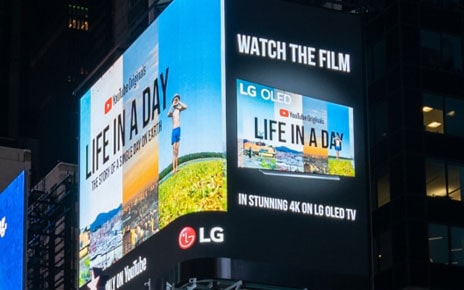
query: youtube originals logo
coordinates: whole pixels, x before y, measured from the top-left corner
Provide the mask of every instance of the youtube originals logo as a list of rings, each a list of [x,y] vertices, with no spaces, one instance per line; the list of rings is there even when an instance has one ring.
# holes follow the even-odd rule
[[[104,108],[104,114],[107,114],[112,108],[113,102],[112,97],[110,97],[105,101]]]
[[[289,117],[289,111],[286,109],[280,109],[279,112],[280,116],[283,117]]]
[[[201,226],[198,230],[199,234],[198,235],[198,242],[201,244],[216,243],[220,243],[224,242],[224,228],[217,226],[216,227],[212,227],[210,231],[209,230],[209,235],[205,234],[205,228]],[[194,245],[197,240],[197,233],[193,227],[187,226],[182,229],[179,234],[178,239],[178,244],[181,249],[186,250],[190,248]]]

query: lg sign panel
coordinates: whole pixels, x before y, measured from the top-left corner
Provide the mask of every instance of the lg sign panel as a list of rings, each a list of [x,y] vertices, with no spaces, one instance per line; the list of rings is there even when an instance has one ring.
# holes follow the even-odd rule
[[[225,1],[227,121],[229,214],[247,225],[252,219],[261,225],[242,230],[256,237],[241,245],[247,248],[247,254],[237,254],[244,259],[253,258],[270,263],[277,262],[299,267],[307,272],[350,274],[361,278],[368,276],[367,208],[362,67],[360,20],[357,16],[285,1],[248,1],[238,1]],[[250,17],[244,17],[244,13],[259,12]],[[264,236],[271,239],[263,246]]]
[[[232,267],[230,277],[251,280],[255,277],[268,277],[269,283],[299,287],[327,287],[329,282],[348,277],[360,289],[368,279],[368,262],[366,180],[360,25],[358,17],[279,0],[256,1],[174,0],[159,17],[83,96],[81,102],[80,154],[81,214],[80,285],[104,285],[109,289],[128,289],[143,288],[146,281],[176,268],[178,264],[200,257],[224,257],[250,264],[271,265],[275,271],[270,275],[260,266],[247,268],[247,277],[240,276],[242,266]],[[248,13],[257,11],[252,17],[243,17]]]
[[[26,180],[25,173],[23,170],[0,195],[0,285],[0,290],[19,289],[24,289],[24,256],[25,252],[24,248],[25,244],[25,202]]]

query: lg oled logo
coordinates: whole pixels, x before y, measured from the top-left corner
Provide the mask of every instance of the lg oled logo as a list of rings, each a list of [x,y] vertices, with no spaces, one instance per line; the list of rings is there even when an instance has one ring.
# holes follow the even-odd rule
[[[270,101],[277,103],[290,104],[292,103],[292,99],[291,95],[282,91],[276,90],[270,88],[262,87],[258,87],[254,85],[250,84],[245,84],[241,82],[239,84],[239,93],[244,96],[248,96],[254,98],[260,96],[263,100]]]
[[[6,217],[3,217],[0,221],[0,238],[3,238],[5,236],[7,228]]]
[[[220,243],[224,242],[224,228],[217,226],[211,228],[208,234],[204,227],[200,227],[198,230],[198,242],[202,244],[213,243]],[[178,239],[178,243],[180,248],[184,250],[191,248],[195,243],[197,239],[197,233],[194,228],[188,226],[183,228],[179,234]]]

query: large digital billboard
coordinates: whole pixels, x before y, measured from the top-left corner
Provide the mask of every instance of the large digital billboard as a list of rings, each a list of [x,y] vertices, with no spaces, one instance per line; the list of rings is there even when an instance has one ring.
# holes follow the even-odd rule
[[[0,193],[0,284],[0,290],[19,289],[24,289],[25,261],[25,211],[26,181],[25,171],[22,171],[7,187],[4,191]]]
[[[195,275],[196,267],[184,266],[196,259],[212,259],[210,276],[232,279],[246,279],[292,287],[307,287],[343,289],[333,281],[345,281],[361,289],[368,285],[369,257],[366,166],[360,20],[358,16],[280,0],[259,1],[255,0],[175,0],[81,97],[79,161],[80,174],[80,287],[104,286],[108,289],[138,289],[168,273],[177,273],[172,279],[179,280],[185,275]]]
[[[191,212],[209,210],[226,211],[225,160],[225,150],[221,72],[220,12],[219,4],[201,6],[185,1],[174,12],[167,11],[141,35],[88,91],[81,97],[80,132],[80,224],[81,231],[80,270],[81,284],[91,278],[90,268],[105,269],[179,216]],[[201,15],[212,15],[206,18]]]

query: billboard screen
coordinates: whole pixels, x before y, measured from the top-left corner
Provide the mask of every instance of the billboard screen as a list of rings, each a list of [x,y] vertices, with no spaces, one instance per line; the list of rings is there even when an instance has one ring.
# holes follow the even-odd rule
[[[172,13],[169,9],[139,37],[89,90],[81,97],[80,132],[80,215],[81,240],[80,259],[81,283],[90,280],[90,268],[105,269],[181,215],[191,212],[210,210],[225,211],[226,207],[224,122],[221,80],[221,56],[219,3],[202,7],[187,2]],[[200,15],[213,15],[206,19]]]
[[[235,253],[239,259],[286,265],[271,277],[296,275],[293,286],[321,288],[343,289],[343,285],[335,285],[333,280],[348,281],[346,275],[357,281],[349,280],[353,288],[361,289],[367,286],[369,256],[365,138],[362,45],[360,16],[288,1],[272,0],[266,2],[238,0],[224,2],[226,73],[228,215],[233,217],[243,233],[250,238],[241,241],[241,247],[247,249],[246,253]],[[307,273],[299,275],[288,273],[285,267],[295,273]],[[259,11],[249,18],[243,15]],[[275,283],[286,283],[283,278]]]
[[[175,0],[81,97],[80,132],[80,286],[97,285],[112,289],[141,289],[148,280],[175,273],[173,280],[182,279],[182,265],[199,258],[215,258],[210,276],[257,281],[295,287],[342,288],[333,281],[348,281],[361,290],[368,282],[369,258],[366,162],[364,146],[364,105],[362,72],[360,20],[357,16],[280,0],[269,0],[265,6],[258,0]],[[207,267],[185,267],[187,276]],[[261,11],[250,17],[243,16],[251,11]]]
[[[25,211],[26,181],[25,173],[23,170],[8,186],[4,191],[0,193],[0,284],[0,290],[15,289],[24,289],[25,257]]]

